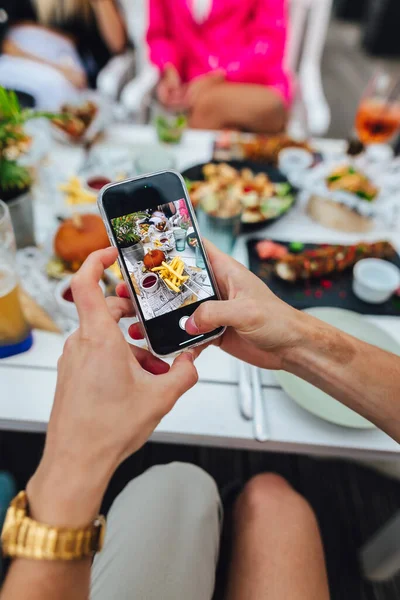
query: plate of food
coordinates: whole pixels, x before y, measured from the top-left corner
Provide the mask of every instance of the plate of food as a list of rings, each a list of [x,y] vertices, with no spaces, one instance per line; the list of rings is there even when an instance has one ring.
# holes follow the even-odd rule
[[[182,174],[186,180],[191,200],[196,210],[201,209],[215,217],[229,217],[241,212],[242,231],[248,231],[258,229],[276,221],[290,210],[295,203],[297,191],[277,168],[269,165],[247,161],[232,161],[228,163],[212,161],[214,162],[204,163],[185,170]]]
[[[350,232],[368,232],[374,227],[374,218],[380,216],[390,221],[395,205],[399,201],[400,196],[387,188],[384,178],[378,173],[363,169],[356,163],[349,160],[336,163],[324,163],[311,170],[307,178],[306,186],[311,195],[308,203],[307,210],[310,216],[319,223],[329,228]]]
[[[248,160],[257,162],[268,163],[276,166],[278,163],[278,157],[281,150],[288,148],[300,148],[312,153],[314,153],[313,149],[309,143],[305,140],[296,140],[286,133],[274,135],[263,135],[230,131],[223,131],[218,134],[215,144],[214,153],[215,160]]]
[[[51,123],[54,136],[58,141],[75,144],[88,143],[98,136],[105,127],[106,121],[107,109],[104,100],[89,95],[76,104],[68,103],[61,106],[59,118],[52,119]]]

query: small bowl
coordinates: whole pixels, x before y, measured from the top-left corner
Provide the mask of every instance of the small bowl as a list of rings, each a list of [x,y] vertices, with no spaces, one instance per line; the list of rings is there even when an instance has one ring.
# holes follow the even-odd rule
[[[149,293],[152,294],[156,292],[159,286],[159,277],[154,273],[148,273],[143,276],[143,277],[140,282],[140,287],[145,293]],[[150,279],[150,278],[155,279],[153,284],[148,286],[146,286],[146,281]]]
[[[381,259],[370,258],[359,261],[355,266],[353,272],[353,291],[358,298],[366,302],[373,304],[378,304],[386,302],[400,286],[400,271],[396,266],[389,262]]]
[[[280,151],[278,157],[278,168],[287,176],[301,172],[302,172],[312,166],[314,159],[313,155],[307,150],[300,148],[292,148],[288,147]]]
[[[70,287],[71,283],[72,276],[70,276],[62,279],[57,285],[55,289],[55,295],[57,303],[61,311],[65,316],[79,322],[78,312],[75,304],[73,300],[68,300],[64,298],[65,294]],[[104,295],[105,294],[106,288],[104,282],[100,279],[99,285]]]

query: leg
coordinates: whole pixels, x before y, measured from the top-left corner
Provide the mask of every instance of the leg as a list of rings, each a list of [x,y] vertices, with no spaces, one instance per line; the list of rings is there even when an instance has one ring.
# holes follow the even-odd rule
[[[116,499],[110,511],[104,550],[95,558],[92,571],[91,600],[109,600],[114,597],[120,600],[172,600],[187,598],[195,600],[210,600],[213,594],[216,564],[218,559],[220,527],[220,501],[215,483],[207,474],[197,467],[178,463],[154,467],[130,483]]]
[[[190,119],[190,127],[204,129],[219,129],[230,128],[259,133],[278,133],[284,129],[287,118],[287,111],[278,93],[266,86],[251,84],[221,83],[213,86],[200,96],[192,111]]]
[[[234,518],[234,545],[228,585],[227,600],[329,600],[329,594],[323,549],[315,516],[308,503],[289,486],[280,476],[272,474],[257,475],[249,482],[237,501]]]

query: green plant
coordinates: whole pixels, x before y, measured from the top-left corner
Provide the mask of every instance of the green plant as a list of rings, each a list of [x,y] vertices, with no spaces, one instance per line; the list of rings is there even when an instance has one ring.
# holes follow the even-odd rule
[[[115,235],[117,239],[118,245],[125,247],[133,245],[137,243],[141,240],[140,236],[137,231],[136,227],[136,223],[139,218],[137,213],[132,214],[123,216],[112,219],[112,224]]]
[[[52,113],[37,111],[21,108],[16,94],[12,91],[8,91],[0,86],[0,188],[3,193],[12,196],[30,187],[32,183],[32,176],[28,168],[18,163],[18,158],[29,150],[31,138],[25,133],[23,125],[30,119],[44,117],[50,119],[58,116]]]

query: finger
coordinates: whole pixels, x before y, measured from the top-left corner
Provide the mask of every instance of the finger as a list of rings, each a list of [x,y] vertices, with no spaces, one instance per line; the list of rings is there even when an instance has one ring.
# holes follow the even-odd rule
[[[191,335],[195,335],[212,331],[217,328],[225,326],[230,326],[239,329],[243,322],[243,316],[245,313],[246,307],[243,299],[236,299],[225,301],[208,301],[202,304],[187,321],[185,326],[186,332]]]
[[[191,351],[185,351],[175,359],[168,373],[163,376],[165,388],[172,397],[173,401],[173,404],[186,392],[196,384],[198,380],[198,374],[193,362],[194,358]],[[169,411],[172,407],[172,406],[169,407]]]
[[[165,362],[152,354],[146,349],[131,345],[130,348],[132,353],[143,369],[155,375],[160,375],[168,373],[171,367]]]
[[[135,312],[132,304],[131,299],[110,297],[106,299],[106,300],[110,314],[117,323],[121,318],[130,317],[135,317]]]
[[[120,283],[118,283],[115,290],[118,297],[130,299],[130,296],[128,288],[126,284],[127,283],[122,282]]]
[[[79,315],[80,325],[82,329],[88,328],[92,329],[98,324],[110,318],[110,316],[103,293],[99,285],[99,281],[103,274],[105,269],[115,262],[118,253],[116,248],[111,247],[106,249],[96,251],[89,255],[79,270],[73,277],[71,281],[71,288],[77,310]]]
[[[139,340],[144,339],[145,336],[140,323],[138,322],[133,324],[129,326],[128,332],[131,338],[135,340]]]

